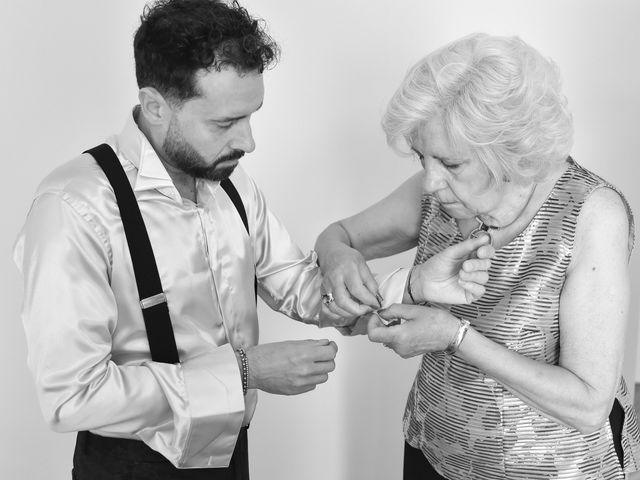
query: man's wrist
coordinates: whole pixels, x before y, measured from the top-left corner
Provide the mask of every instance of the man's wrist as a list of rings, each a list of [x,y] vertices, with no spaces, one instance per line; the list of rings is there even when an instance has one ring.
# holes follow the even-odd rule
[[[248,389],[249,369],[248,359],[245,351],[243,347],[236,347],[236,355],[239,365],[241,376],[241,380],[242,384],[243,394],[246,395]]]

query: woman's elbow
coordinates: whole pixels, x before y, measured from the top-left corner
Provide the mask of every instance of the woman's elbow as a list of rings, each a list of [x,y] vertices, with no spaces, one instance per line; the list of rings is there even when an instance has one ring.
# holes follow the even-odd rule
[[[606,422],[609,417],[613,400],[605,400],[594,401],[589,405],[585,405],[583,409],[580,409],[580,413],[579,417],[574,417],[571,426],[584,435],[588,435],[596,432],[600,430]]]

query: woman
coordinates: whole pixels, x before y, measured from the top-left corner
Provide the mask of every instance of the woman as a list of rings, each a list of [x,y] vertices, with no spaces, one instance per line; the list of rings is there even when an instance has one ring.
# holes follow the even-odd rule
[[[335,315],[356,315],[359,302],[375,307],[367,295],[357,295],[359,284],[372,285],[364,260],[393,254],[417,246],[416,266],[447,247],[473,235],[488,234],[495,251],[484,296],[467,305],[426,304],[420,288],[422,275],[410,272],[404,301],[371,315],[368,326],[369,339],[386,345],[403,357],[425,354],[409,396],[405,414],[405,479],[621,479],[640,465],[640,437],[636,417],[621,373],[625,328],[629,302],[628,259],[633,243],[633,219],[621,192],[568,157],[572,141],[572,122],[554,65],[519,39],[476,34],[461,39],[427,56],[412,68],[390,102],[382,124],[390,144],[416,156],[424,169],[380,202],[362,212],[328,227],[319,237],[316,248],[324,275],[323,288],[337,300],[325,306]],[[396,326],[384,326],[389,320],[404,319]]]

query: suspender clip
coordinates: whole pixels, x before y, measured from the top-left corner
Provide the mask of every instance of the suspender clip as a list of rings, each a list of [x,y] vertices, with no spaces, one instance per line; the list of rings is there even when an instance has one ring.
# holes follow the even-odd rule
[[[162,292],[160,293],[140,300],[140,304],[142,309],[147,309],[160,304],[167,302],[166,295]]]

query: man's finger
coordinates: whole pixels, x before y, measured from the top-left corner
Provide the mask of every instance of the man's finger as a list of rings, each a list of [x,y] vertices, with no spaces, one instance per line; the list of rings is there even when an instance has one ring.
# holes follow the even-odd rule
[[[308,377],[306,377],[306,381],[311,385],[316,385],[320,384],[325,383],[328,381],[328,377],[329,377],[327,373],[322,373],[320,374],[315,375]]]
[[[315,362],[326,362],[333,361],[337,353],[338,349],[337,345],[334,341],[328,341],[327,345],[318,346],[314,359]]]
[[[317,346],[317,347],[329,345],[332,341],[328,339],[307,339],[305,340],[300,340],[294,341],[292,342],[307,344],[304,346],[308,347],[312,347]]]
[[[335,361],[331,359],[324,361],[318,361],[314,362],[313,366],[309,374],[318,374],[327,373],[331,372],[335,370]]]

